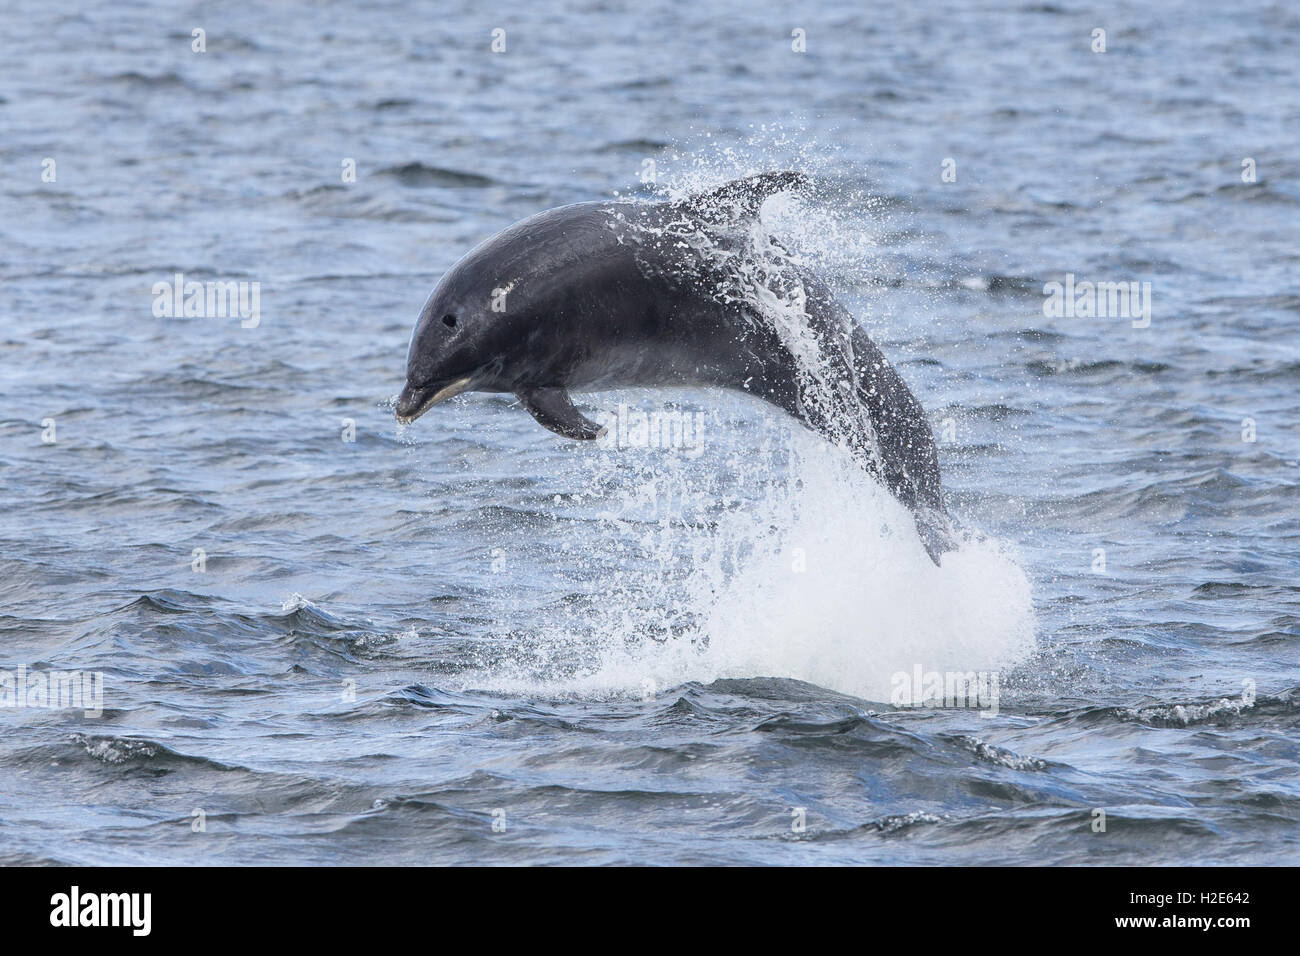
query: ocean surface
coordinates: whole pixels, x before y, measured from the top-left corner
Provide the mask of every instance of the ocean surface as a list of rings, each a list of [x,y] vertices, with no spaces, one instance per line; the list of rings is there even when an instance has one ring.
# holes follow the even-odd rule
[[[0,863],[87,864],[1296,864],[1300,853],[1300,12],[1285,3],[824,3],[467,3],[81,3],[75,12],[8,0],[0,40]],[[948,505],[970,538],[936,568],[874,482],[781,412],[740,395],[705,389],[581,395],[587,413],[689,414],[700,438],[670,449],[570,442],[540,428],[510,396],[463,395],[402,428],[392,417],[413,321],[440,275],[473,245],[522,217],[571,201],[679,196],[765,169],[802,169],[818,184],[811,197],[771,199],[762,223],[832,285],[911,384],[938,436]],[[1052,313],[1047,286],[1067,280],[1148,288],[1141,315]],[[175,276],[247,284],[246,315],[168,315]],[[963,672],[985,675],[994,706],[910,706],[898,688]],[[69,673],[102,689],[102,714],[48,689]]]

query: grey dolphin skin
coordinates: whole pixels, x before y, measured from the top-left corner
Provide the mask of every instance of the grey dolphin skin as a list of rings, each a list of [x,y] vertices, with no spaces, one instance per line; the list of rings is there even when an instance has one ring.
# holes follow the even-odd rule
[[[395,407],[397,420],[409,424],[438,402],[468,390],[513,393],[541,425],[571,439],[596,439],[602,430],[575,408],[570,392],[630,387],[713,386],[742,390],[779,407],[836,444],[844,446],[916,516],[918,530],[933,561],[956,544],[942,501],[936,447],[922,407],[894,368],[822,282],[800,270],[758,222],[759,209],[770,195],[808,186],[802,173],[778,172],[754,176],[678,202],[588,202],[551,209],[517,223],[473,249],[443,276],[421,311],[408,348],[406,384]],[[794,293],[807,319],[794,341],[744,295],[747,282]],[[753,243],[763,244],[763,256],[752,256]]]

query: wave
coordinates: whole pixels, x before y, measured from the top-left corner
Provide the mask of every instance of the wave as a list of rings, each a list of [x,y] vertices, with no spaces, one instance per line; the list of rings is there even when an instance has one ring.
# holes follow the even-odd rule
[[[375,172],[373,176],[396,179],[401,185],[412,188],[483,188],[498,185],[497,181],[487,176],[463,171],[427,165],[417,161],[383,168]]]
[[[1300,717],[1300,686],[1272,695],[1203,698],[1187,701],[1122,707],[1112,706],[1088,707],[1056,715],[1054,720],[1064,723],[1080,723],[1091,726],[1115,723],[1136,723],[1151,727],[1180,729],[1211,725],[1223,727],[1278,723],[1292,727]]]

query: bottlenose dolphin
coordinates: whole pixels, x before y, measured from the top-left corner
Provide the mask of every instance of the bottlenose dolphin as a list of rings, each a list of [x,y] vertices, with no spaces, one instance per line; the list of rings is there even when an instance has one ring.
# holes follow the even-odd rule
[[[850,452],[916,516],[918,530],[932,559],[956,546],[941,497],[937,451],[923,408],[900,376],[825,284],[802,269],[758,221],[762,202],[778,192],[808,187],[807,177],[791,171],[749,177],[676,202],[587,202],[555,208],[524,219],[474,248],[442,277],[419,315],[408,349],[406,383],[395,405],[397,421],[408,423],[450,396],[472,390],[515,394],[540,425],[571,439],[595,440],[603,430],[574,407],[571,392],[631,387],[714,386],[741,390],[772,403]]]

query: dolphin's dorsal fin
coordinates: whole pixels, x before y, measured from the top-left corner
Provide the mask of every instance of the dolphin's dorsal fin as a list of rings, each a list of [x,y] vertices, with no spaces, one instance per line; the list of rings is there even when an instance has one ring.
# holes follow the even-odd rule
[[[536,421],[544,427],[565,437],[581,440],[593,440],[602,436],[607,429],[589,420],[576,409],[568,392],[562,386],[520,390],[515,393]]]
[[[781,192],[806,188],[809,184],[809,179],[805,174],[795,171],[772,171],[732,181],[710,191],[688,197],[683,203],[699,214],[712,218],[748,217],[756,215],[766,198]]]

